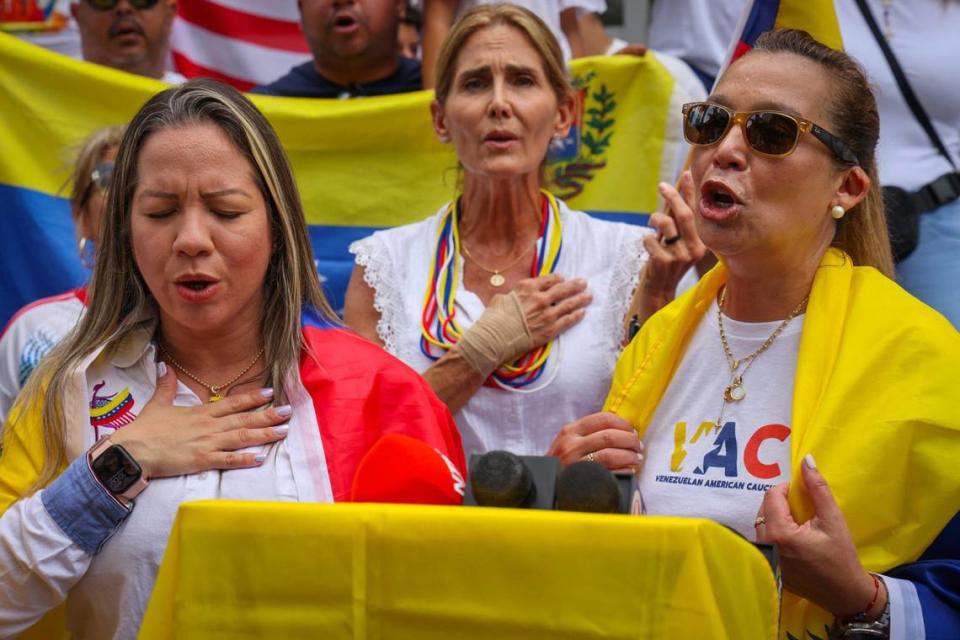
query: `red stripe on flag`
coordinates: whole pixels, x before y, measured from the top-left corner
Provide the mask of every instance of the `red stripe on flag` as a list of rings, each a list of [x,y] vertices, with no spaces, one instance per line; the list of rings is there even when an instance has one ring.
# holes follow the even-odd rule
[[[259,16],[234,9],[205,0],[190,0],[178,3],[178,15],[189,23],[225,37],[237,39],[268,48],[297,53],[311,53],[298,23]]]
[[[753,48],[750,44],[740,41],[736,46],[734,52],[732,56],[731,62],[736,60],[749,51]]]
[[[247,91],[253,87],[256,83],[243,79],[235,78],[217,70],[205,67],[196,63],[182,54],[175,51],[172,52],[175,67],[179,72],[188,78],[203,77],[211,78],[231,85],[241,91]]]

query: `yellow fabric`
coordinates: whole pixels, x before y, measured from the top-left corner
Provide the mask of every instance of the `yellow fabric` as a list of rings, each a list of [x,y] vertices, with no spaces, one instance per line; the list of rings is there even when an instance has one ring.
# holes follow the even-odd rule
[[[882,571],[916,559],[960,508],[960,487],[955,469],[960,456],[960,414],[957,410],[957,385],[960,380],[960,336],[945,319],[872,268],[854,267],[847,255],[831,248],[824,257],[814,281],[800,343],[792,409],[791,478],[801,478],[800,465],[805,454],[812,453],[847,520],[863,564],[868,570]],[[641,437],[685,353],[686,344],[726,278],[722,263],[706,275],[694,289],[655,314],[620,357],[605,408],[632,422]],[[785,593],[782,630],[801,639],[804,626],[820,636],[831,617],[814,605]],[[793,482],[789,499],[794,517],[801,522],[812,517],[812,507],[802,483]]]
[[[440,144],[433,130],[429,108],[432,92],[420,92],[352,100],[324,100],[250,95],[275,128],[290,159],[301,192],[308,224],[367,228],[386,227],[417,221],[455,195],[457,162],[451,145]],[[581,97],[579,136],[574,136],[577,153],[546,167],[547,186],[577,210],[645,214],[657,208],[657,183],[672,176],[679,133],[679,102],[672,77],[653,55],[584,58],[573,63],[573,75]],[[5,133],[0,158],[0,183],[57,195],[70,172],[69,148],[98,128],[127,121],[150,96],[168,86],[160,82],[58,55],[0,33],[0,129]]]
[[[841,33],[834,6],[833,0],[781,0],[775,22],[775,28],[795,28],[805,30],[821,43],[838,50],[843,50],[843,45]]]
[[[706,520],[403,505],[290,505],[210,500],[181,506],[140,635],[141,640],[338,638],[403,640],[456,639],[605,638],[658,639],[668,638],[757,639],[776,637],[777,593],[772,571],[758,551],[731,531]]]

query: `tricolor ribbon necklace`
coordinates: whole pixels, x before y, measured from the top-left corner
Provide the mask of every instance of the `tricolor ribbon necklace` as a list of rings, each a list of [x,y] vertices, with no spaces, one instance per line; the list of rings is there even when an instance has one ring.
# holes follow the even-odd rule
[[[458,342],[463,332],[456,320],[456,292],[462,277],[461,271],[459,225],[461,217],[461,198],[448,205],[441,218],[422,308],[420,349],[428,359],[436,361]],[[542,190],[542,218],[540,231],[531,262],[530,277],[536,277],[553,273],[560,257],[562,245],[562,230],[559,209],[555,197]],[[507,390],[521,390],[538,380],[544,372],[555,341],[551,341],[511,362],[501,365],[486,383]]]

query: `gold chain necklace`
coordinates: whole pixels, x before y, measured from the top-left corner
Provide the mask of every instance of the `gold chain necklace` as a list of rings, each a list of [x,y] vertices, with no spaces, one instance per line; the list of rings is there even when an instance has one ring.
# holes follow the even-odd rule
[[[158,340],[157,346],[166,359],[178,370],[191,379],[209,390],[211,395],[208,402],[215,402],[225,398],[220,393],[221,390],[228,389],[252,368],[260,359],[264,353],[265,347],[261,348],[253,360],[237,375],[229,381],[219,385],[212,385],[201,379],[189,371],[172,356]]]
[[[461,245],[461,249],[465,256],[479,268],[491,274],[488,282],[494,287],[500,287],[506,282],[505,277],[501,274],[508,270],[521,261],[530,251],[536,245],[536,241],[528,248],[508,265],[499,269],[489,269],[478,262],[468,250],[465,245]]]
[[[719,430],[724,410],[727,403],[738,402],[745,398],[746,391],[743,385],[743,377],[758,356],[768,349],[787,326],[803,309],[809,298],[809,294],[805,296],[793,311],[778,326],[764,342],[755,351],[741,359],[734,358],[725,333],[723,322],[723,309],[725,300],[726,286],[721,292],[718,306],[717,316],[720,336],[724,354],[732,376],[731,382],[725,387],[719,414],[716,424]],[[741,365],[745,365],[742,371],[738,371]]]

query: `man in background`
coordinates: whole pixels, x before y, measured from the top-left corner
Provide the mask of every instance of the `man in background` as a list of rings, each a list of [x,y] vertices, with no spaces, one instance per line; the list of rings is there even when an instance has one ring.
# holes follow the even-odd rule
[[[176,0],[86,0],[70,4],[70,12],[77,24],[80,33],[82,54],[84,60],[131,73],[175,83],[184,82],[183,76],[166,70],[171,26],[176,12]]]
[[[421,90],[420,62],[414,59],[402,58],[398,50],[398,31],[406,0],[299,0],[301,25],[314,59],[294,67],[284,76],[267,85],[253,88],[252,92],[270,95],[324,98],[345,98],[382,95]]]

